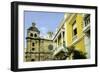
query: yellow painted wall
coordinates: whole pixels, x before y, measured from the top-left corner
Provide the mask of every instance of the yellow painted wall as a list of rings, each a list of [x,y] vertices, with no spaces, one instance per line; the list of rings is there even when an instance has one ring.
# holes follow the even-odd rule
[[[66,19],[65,26],[66,24],[65,33],[67,40],[66,38],[67,44],[65,45],[70,46],[71,45],[73,41],[72,40],[73,36],[72,38],[72,23],[75,21],[71,19],[76,15],[74,14],[72,14],[70,18],[69,17],[67,21]]]
[[[67,45],[70,46],[73,42],[72,37],[73,39],[72,32],[73,32],[72,27],[73,22],[76,20],[77,34],[77,39],[83,36],[83,26],[82,28],[83,24],[83,19],[81,14],[72,14],[70,18],[67,20],[66,21],[66,32],[65,32],[67,37],[65,38],[67,38],[66,42],[67,40]],[[80,51],[86,52],[85,51],[84,38],[81,39],[81,40],[74,44],[75,48],[76,49]],[[76,16],[75,17],[75,15],[76,15]],[[74,17],[74,18],[73,19],[73,17]]]
[[[81,39],[80,41],[75,44],[75,49],[81,51],[81,52],[85,52],[85,50],[84,39]]]
[[[82,33],[83,27],[83,19],[81,14],[77,14],[76,19],[77,32],[77,36],[80,37],[83,35],[83,31]]]
[[[83,36],[83,19],[81,14],[77,14],[76,20],[77,32],[77,37],[79,38]],[[84,39],[82,39],[77,43],[75,44],[76,48],[80,51],[86,52],[85,51],[85,47],[84,43],[85,45]]]
[[[64,32],[68,34],[66,34],[67,36],[67,41],[66,39],[68,47],[71,43],[72,45],[72,28],[71,24],[67,23],[69,24],[65,24],[67,25],[66,32]]]

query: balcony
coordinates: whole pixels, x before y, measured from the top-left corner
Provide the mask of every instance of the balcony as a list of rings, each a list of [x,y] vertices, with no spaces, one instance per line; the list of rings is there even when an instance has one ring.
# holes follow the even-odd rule
[[[53,56],[54,56],[61,52],[61,51],[66,52],[68,52],[67,47],[63,45],[60,46],[54,49],[54,51]]]

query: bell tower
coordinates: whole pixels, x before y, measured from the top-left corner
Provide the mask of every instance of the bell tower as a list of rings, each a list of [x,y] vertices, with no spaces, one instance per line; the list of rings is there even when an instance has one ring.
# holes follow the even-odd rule
[[[40,34],[40,32],[36,26],[35,22],[34,24],[33,22],[31,27],[29,27],[29,29],[27,31],[27,37],[34,38],[39,38]]]
[[[27,37],[26,38],[27,42],[26,40],[27,45],[26,52],[25,61],[35,61],[39,59],[35,58],[39,55],[33,53],[39,52],[38,51],[38,44],[39,46],[38,41],[39,43],[38,39],[40,38],[40,32],[36,26],[36,25],[33,21],[31,28],[30,26],[27,30]]]

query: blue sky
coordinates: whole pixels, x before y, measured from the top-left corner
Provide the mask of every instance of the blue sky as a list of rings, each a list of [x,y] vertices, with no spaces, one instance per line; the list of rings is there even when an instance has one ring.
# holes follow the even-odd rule
[[[57,27],[60,23],[62,20],[64,16],[64,13],[58,12],[44,12],[30,11],[24,11],[24,26],[25,32],[24,37],[25,39],[27,35],[27,30],[31,25],[32,27],[32,22],[35,22],[36,23],[36,27],[40,30],[40,35],[43,36],[45,35],[46,37],[47,32],[50,31],[55,32],[55,31]],[[25,41],[25,47],[26,45],[26,38],[25,40],[24,43]]]

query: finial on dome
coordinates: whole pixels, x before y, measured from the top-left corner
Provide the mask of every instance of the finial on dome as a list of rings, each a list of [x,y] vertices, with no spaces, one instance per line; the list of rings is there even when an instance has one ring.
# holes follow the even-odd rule
[[[36,24],[33,22],[32,21],[32,25],[34,28]]]

